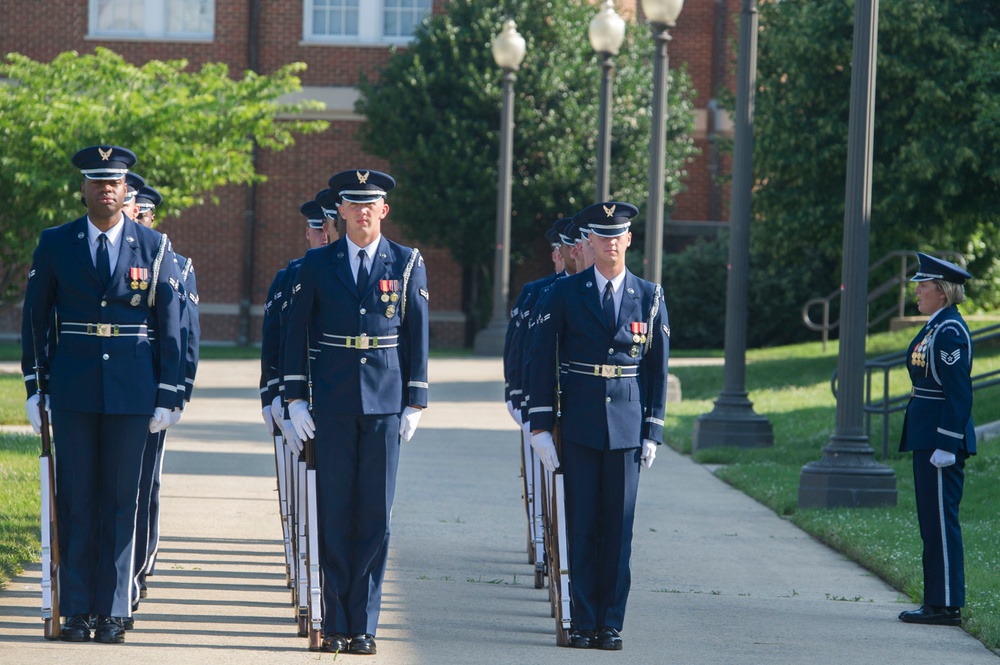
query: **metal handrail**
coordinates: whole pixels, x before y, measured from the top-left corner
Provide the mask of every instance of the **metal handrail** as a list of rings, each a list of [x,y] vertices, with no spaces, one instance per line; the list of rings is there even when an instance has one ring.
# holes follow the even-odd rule
[[[900,259],[900,269],[893,277],[876,286],[868,295],[866,302],[870,304],[895,287],[899,288],[899,297],[897,303],[874,316],[869,318],[867,325],[869,331],[894,314],[900,317],[904,316],[907,293],[907,285],[911,271],[911,260],[914,273],[918,264],[914,257],[914,252],[906,250],[895,250],[887,254],[869,266],[869,276],[885,264],[894,259]],[[826,296],[813,298],[806,302],[802,310],[803,323],[811,330],[822,332],[822,350],[826,351],[830,331],[837,329],[840,322],[839,318],[831,324],[830,319],[831,302],[842,293],[839,287]],[[930,251],[925,253],[942,258],[951,257],[964,268],[966,264],[965,257],[958,252],[947,250],[945,251]],[[815,323],[810,316],[810,310],[817,305],[822,305],[822,323]]]
[[[907,350],[883,355],[867,360],[865,364],[866,390],[864,407],[866,436],[871,439],[872,415],[880,415],[882,419],[882,458],[888,457],[889,415],[905,410],[910,398],[910,392],[890,397],[889,390],[889,375],[892,370],[905,365]],[[972,388],[973,392],[1000,384],[1000,369],[972,375]],[[1000,323],[972,331],[970,336],[973,345],[1000,339]],[[874,376],[881,372],[881,395],[877,398],[873,397],[873,388]],[[834,370],[831,379],[831,391],[837,400],[837,386],[838,370]]]

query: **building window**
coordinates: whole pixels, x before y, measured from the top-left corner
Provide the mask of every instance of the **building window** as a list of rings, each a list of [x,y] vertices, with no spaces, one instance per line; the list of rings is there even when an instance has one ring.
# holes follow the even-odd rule
[[[414,30],[432,10],[432,0],[304,0],[304,41],[311,42],[349,44],[405,43],[411,40]]]
[[[211,39],[214,34],[214,0],[89,0],[89,19],[90,37],[101,37],[145,39]]]

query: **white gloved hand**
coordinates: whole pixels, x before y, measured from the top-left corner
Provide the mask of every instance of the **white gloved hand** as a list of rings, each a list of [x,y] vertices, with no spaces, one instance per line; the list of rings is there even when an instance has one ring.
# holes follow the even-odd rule
[[[27,399],[25,404],[26,414],[35,434],[40,434],[41,428],[41,415],[39,407],[40,397],[37,393]],[[45,407],[48,417],[51,423],[51,413],[49,396],[45,395]]]
[[[541,431],[543,432],[531,435],[531,446],[535,451],[543,465],[550,473],[555,471],[560,465],[557,453],[556,452],[552,435],[550,431]]]
[[[507,408],[509,413],[512,418],[519,426],[523,426],[521,414],[519,408],[515,408],[512,401],[508,400],[506,403]]]
[[[651,467],[656,456],[656,451],[657,445],[653,440],[645,439],[642,445],[642,451],[640,460],[641,462],[641,466],[647,469]]]
[[[155,433],[165,429],[170,425],[170,410],[163,407],[156,407],[150,420],[148,429],[150,433]]]
[[[274,430],[274,422],[270,406],[266,406],[262,408],[262,417],[268,431],[268,435],[273,434]]]
[[[296,433],[301,441],[314,438],[315,430],[315,424],[309,412],[308,401],[300,399],[289,403],[288,408],[291,422]]]
[[[301,455],[304,449],[304,443],[298,435],[296,429],[291,420],[284,420],[283,427],[284,434],[283,439],[292,449],[297,457]]]
[[[405,442],[409,441],[412,437],[416,430],[423,410],[408,406],[403,409],[400,419],[400,438]]]
[[[956,463],[956,455],[953,453],[939,449],[936,449],[930,458],[931,464],[938,468],[942,468],[950,466]]]
[[[272,421],[276,424],[279,430],[283,430],[283,425],[284,417],[281,400],[281,396],[277,396],[271,401],[270,409]]]
[[[181,408],[177,407],[170,412],[170,420],[168,424],[168,427],[176,424],[180,419],[183,412]]]

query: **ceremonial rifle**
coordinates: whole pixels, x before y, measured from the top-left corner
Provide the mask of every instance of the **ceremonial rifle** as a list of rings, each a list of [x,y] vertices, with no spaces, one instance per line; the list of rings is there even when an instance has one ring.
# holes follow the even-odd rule
[[[42,382],[44,371],[39,355],[33,319],[31,320],[32,340],[35,362],[36,394],[39,398],[38,405],[41,425],[40,430],[42,447],[40,457],[41,510],[40,521],[41,527],[42,569],[41,573],[43,634],[46,639],[55,640],[59,639],[61,634],[58,588],[59,562],[58,529],[55,495],[55,472],[51,446],[50,428]]]
[[[317,501],[317,473],[315,461],[315,432],[313,438],[303,440],[305,463],[305,498],[307,551],[306,557],[308,580],[308,592],[307,627],[310,651],[319,651],[322,647],[322,590],[320,581],[319,528]],[[312,360],[310,357],[307,363],[308,372],[309,404],[311,412],[313,403]],[[307,333],[307,351],[309,346]]]

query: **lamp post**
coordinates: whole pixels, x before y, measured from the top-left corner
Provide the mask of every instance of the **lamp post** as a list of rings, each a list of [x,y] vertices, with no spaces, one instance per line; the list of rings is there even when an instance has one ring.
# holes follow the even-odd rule
[[[668,63],[667,44],[671,38],[668,31],[675,26],[677,18],[683,6],[683,0],[642,0],[641,4],[643,12],[650,26],[656,46],[654,61],[651,138],[644,264],[644,278],[657,284],[661,283],[662,263],[666,127],[666,100],[668,84]]]
[[[594,16],[589,25],[588,35],[592,46],[599,56],[602,71],[600,90],[600,110],[597,161],[597,177],[595,203],[609,200],[610,184],[609,178],[611,145],[611,115],[613,79],[615,67],[612,57],[618,54],[625,35],[625,21],[615,10],[613,0],[604,0],[598,13]]]
[[[842,304],[838,366],[839,385],[836,412],[836,429],[823,451],[823,459],[806,465],[801,469],[798,502],[800,508],[895,506],[897,498],[896,481],[893,469],[876,461],[864,428],[864,375],[867,314],[869,243],[871,215],[872,163],[878,10],[878,0],[856,0],[854,21],[842,270]]]
[[[513,85],[516,78],[515,74],[525,55],[525,41],[516,29],[516,23],[512,20],[507,20],[492,45],[492,54],[497,65],[503,69],[500,153],[499,160],[494,275],[493,304],[491,320],[487,327],[477,333],[474,343],[474,352],[478,355],[502,356],[505,339],[508,316],[511,192],[512,149],[514,120],[513,115]]]
[[[732,446],[744,448],[773,446],[773,429],[768,419],[755,413],[745,391],[745,361],[747,326],[747,304],[749,261],[749,245],[753,175],[753,128],[756,69],[757,35],[757,0],[743,0],[740,18],[735,119],[734,163],[731,196],[729,267],[727,282],[727,307],[725,325],[725,358],[723,387],[711,413],[700,416],[695,423],[692,435],[692,453],[701,448]]]

